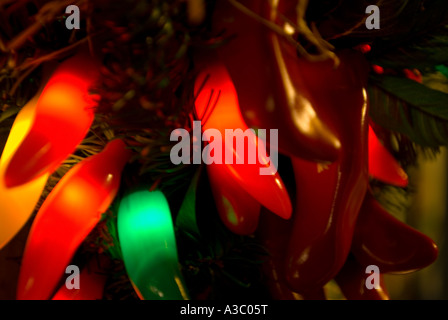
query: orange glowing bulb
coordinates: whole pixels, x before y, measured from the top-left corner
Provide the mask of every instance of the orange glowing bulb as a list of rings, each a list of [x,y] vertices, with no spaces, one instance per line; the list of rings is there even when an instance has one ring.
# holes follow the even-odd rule
[[[368,151],[369,174],[374,178],[389,184],[401,187],[406,187],[408,184],[408,177],[406,173],[402,168],[398,162],[380,142],[373,129],[369,125],[369,138],[368,142],[369,146]]]
[[[33,300],[49,299],[59,280],[78,247],[99,221],[102,213],[106,211],[112,202],[118,190],[121,178],[121,171],[131,155],[122,140],[112,140],[101,153],[85,159],[68,172],[60,181],[45,200],[34,221],[29,234],[23,257],[20,273],[17,294],[18,299]]]
[[[40,197],[48,178],[48,174],[45,174],[34,180],[15,188],[7,188],[4,184],[3,179],[6,168],[12,156],[30,129],[34,116],[37,99],[37,95],[25,105],[17,115],[11,130],[0,160],[0,250],[16,235],[29,219]]]
[[[229,175],[233,181],[237,183],[249,194],[261,204],[274,213],[286,219],[290,218],[292,211],[292,206],[285,186],[279,175],[267,154],[264,141],[256,136],[255,132],[249,132],[244,143],[244,157],[235,149],[236,144],[226,140],[226,129],[240,129],[245,132],[248,128],[243,118],[239,107],[238,98],[234,85],[225,67],[221,64],[214,64],[206,67],[196,79],[195,90],[197,97],[195,103],[196,112],[202,120],[202,128],[205,138],[210,138],[205,134],[208,129],[218,130],[222,137],[222,164],[213,163],[208,166],[219,166],[222,175]],[[257,150],[255,163],[250,164],[248,154],[248,150]],[[228,152],[236,157],[232,164],[227,163],[224,154]],[[244,159],[244,164],[235,163],[237,158]],[[261,175],[260,169],[268,170],[269,174]],[[231,145],[234,150],[227,150]],[[276,147],[271,145],[271,150]],[[207,108],[211,100],[211,106]],[[265,150],[261,154],[260,150]]]
[[[86,135],[94,119],[95,96],[89,95],[89,90],[99,76],[98,65],[93,59],[85,54],[78,54],[62,63],[55,71],[44,88],[37,102],[35,118],[30,130],[14,154],[5,172],[4,181],[7,187],[15,187],[30,181],[45,174],[50,174],[71,154]]]

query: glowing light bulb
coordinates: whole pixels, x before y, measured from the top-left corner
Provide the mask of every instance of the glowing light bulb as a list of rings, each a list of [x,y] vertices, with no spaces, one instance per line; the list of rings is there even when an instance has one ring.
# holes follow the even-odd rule
[[[248,128],[242,117],[238,102],[238,97],[232,81],[225,67],[221,64],[208,65],[196,79],[195,90],[197,96],[195,104],[196,112],[203,120],[202,128],[204,132],[209,129],[218,130],[225,139],[222,139],[222,154],[226,153],[220,164],[216,163],[209,164],[209,166],[220,166],[218,170],[222,171],[221,175],[228,175],[248,193],[260,203],[274,213],[286,219],[290,218],[292,211],[292,206],[286,189],[272,161],[267,155],[264,141],[256,136],[254,132],[246,131]],[[226,130],[234,130],[239,129],[246,133],[247,138],[244,142],[244,154],[241,153],[236,144],[228,140],[230,135],[226,135]],[[249,162],[249,152],[253,152],[256,150],[256,159],[254,163]],[[227,153],[235,156],[234,164],[228,162]],[[260,168],[268,170],[269,174],[260,174]],[[206,108],[210,101],[216,101],[212,107]],[[235,159],[244,159],[243,163],[237,163]],[[271,152],[276,152],[275,147],[271,145]],[[260,150],[265,150],[261,154]]]
[[[231,177],[226,171],[222,170],[219,165],[209,165],[207,168],[208,175],[215,203],[221,220],[228,229],[237,234],[244,235],[249,235],[254,233],[258,226],[261,207],[260,203],[256,200],[237,184],[235,184]]]
[[[71,154],[86,135],[94,119],[95,96],[89,94],[90,89],[97,79],[99,74],[97,62],[85,54],[78,54],[62,63],[55,71],[44,88],[37,102],[33,124],[28,133],[14,153],[4,175],[4,182],[7,187],[15,187],[30,181],[45,174],[50,174]]]
[[[130,157],[130,153],[123,141],[118,139],[110,142],[102,152],[84,160],[71,169],[59,182],[49,195],[38,212],[30,231],[22,260],[17,291],[17,298],[21,300],[38,299],[46,300],[50,297],[65,269],[79,246],[99,221],[103,212],[110,206],[118,190],[121,178],[121,171]],[[111,174],[114,179],[109,179]]]
[[[6,168],[12,156],[28,132],[31,126],[34,117],[37,100],[37,95],[25,105],[17,115],[9,135],[0,160],[0,250],[16,235],[29,219],[40,197],[48,178],[48,174],[45,174],[38,178],[30,181],[16,188],[7,188],[4,184],[3,180]]]
[[[142,190],[130,193],[121,200],[118,216],[118,232],[120,244],[126,269],[130,279],[137,293],[142,300],[180,300],[188,298],[179,267],[178,262],[176,241],[170,209],[164,194],[160,191],[151,191]]]

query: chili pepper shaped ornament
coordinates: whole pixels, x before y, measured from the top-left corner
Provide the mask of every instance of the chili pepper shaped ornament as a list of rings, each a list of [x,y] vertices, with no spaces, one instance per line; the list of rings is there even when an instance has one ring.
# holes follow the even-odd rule
[[[305,295],[300,294],[291,290],[286,281],[284,270],[285,270],[285,259],[288,242],[291,235],[292,225],[290,221],[282,219],[266,209],[262,207],[262,212],[260,216],[260,222],[256,232],[256,236],[260,243],[266,250],[266,256],[263,257],[262,269],[266,285],[273,300],[325,300],[326,298],[323,288],[317,288],[314,292],[310,292]]]
[[[369,173],[372,177],[381,181],[395,186],[404,187],[408,186],[408,177],[406,173],[402,168],[398,162],[381,143],[375,133],[371,126],[369,126]]]
[[[203,140],[208,142],[202,153],[202,158],[210,165],[220,167],[212,170],[221,171],[220,176],[229,175],[231,179],[262,205],[283,218],[288,219],[292,211],[291,203],[286,189],[276,167],[276,161],[273,157],[275,151],[271,146],[271,156],[267,156],[267,148],[263,140],[257,136],[253,130],[249,129],[242,118],[237,95],[231,79],[224,65],[218,62],[211,62],[200,72],[196,79],[195,86],[196,99],[195,104],[196,113],[202,120]],[[243,139],[236,138],[236,144],[232,134],[239,131]],[[213,149],[213,160],[210,155]],[[240,143],[245,143],[242,148]]]
[[[126,270],[133,286],[140,299],[149,300],[185,300],[189,298],[179,266],[174,228],[169,205],[163,193],[159,191],[138,190],[128,194],[121,200],[118,213],[118,233],[120,245]]]
[[[206,167],[213,195],[218,212],[221,220],[226,227],[235,234],[244,235],[250,235],[254,233],[258,226],[261,207],[260,203],[256,200],[237,184],[232,179],[227,172],[222,170],[220,165],[213,164]]]
[[[15,152],[5,172],[4,182],[7,187],[12,188],[28,182],[45,174],[50,174],[71,154],[86,135],[93,121],[97,95],[89,95],[90,89],[99,76],[98,63],[85,53],[80,53],[62,63],[54,72],[44,88],[37,102],[34,120],[30,130]]]
[[[362,265],[351,255],[350,255],[344,265],[335,278],[336,281],[346,299],[351,300],[389,300],[390,298],[384,280],[384,276],[380,271],[376,280],[378,281],[377,288],[369,279],[372,275],[368,272],[366,272],[367,266]],[[366,284],[368,280],[370,283]]]
[[[292,232],[286,257],[286,274],[287,282],[293,290],[302,293],[311,292],[323,286],[335,276],[344,264],[349,253],[356,221],[368,184],[368,149],[367,96],[364,88],[367,78],[367,69],[363,70],[364,62],[363,54],[350,50],[338,52],[340,64],[336,69],[330,61],[312,62],[301,59],[300,63],[302,75],[309,80],[308,85],[312,88],[319,88],[322,93],[313,97],[314,104],[319,110],[323,110],[330,128],[336,133],[341,143],[341,151],[337,160],[333,163],[325,165],[296,158],[292,158],[296,184],[296,202]]]
[[[438,255],[438,249],[434,241],[427,236],[404,223],[394,217],[383,208],[369,191],[366,195],[357,221],[353,239],[352,250],[353,254],[360,263],[364,265],[377,265],[382,273],[406,273],[418,270],[428,266],[434,262]]]
[[[260,243],[266,250],[266,256],[262,265],[263,274],[265,278],[266,285],[269,290],[272,299],[277,300],[302,300],[302,296],[294,292],[287,286],[284,274],[285,248],[287,245],[291,230],[291,222],[280,218],[264,208],[263,207],[259,225],[256,234]]]
[[[27,183],[15,188],[7,188],[4,184],[4,172],[12,156],[31,126],[34,115],[37,99],[37,95],[23,107],[17,115],[12,127],[0,159],[0,249],[4,247],[21,229],[29,219],[40,197],[48,178],[48,174],[45,174],[40,177],[30,181]]]
[[[130,152],[122,140],[117,139],[108,143],[103,151],[80,162],[67,173],[58,183],[48,196],[38,212],[32,225],[25,248],[20,271],[17,292],[17,299],[22,300],[45,300],[50,298],[55,288],[78,247],[99,221],[102,213],[106,211],[114,199],[120,184],[122,170],[130,156]]]
[[[340,147],[340,141],[322,119],[321,114],[310,99],[314,94],[322,94],[320,87],[310,89],[306,87],[307,78],[302,75],[297,60],[296,46],[274,31],[263,23],[232,5],[230,1],[217,1],[212,25],[216,32],[224,32],[230,39],[216,50],[227,68],[236,88],[243,117],[250,128],[272,129],[278,129],[279,139],[278,147],[280,153],[303,158],[312,161],[330,162],[336,160]],[[249,0],[239,3],[255,15],[285,30],[289,30],[285,21],[279,17],[285,13],[285,1],[269,1]],[[295,8],[291,11],[296,12]]]

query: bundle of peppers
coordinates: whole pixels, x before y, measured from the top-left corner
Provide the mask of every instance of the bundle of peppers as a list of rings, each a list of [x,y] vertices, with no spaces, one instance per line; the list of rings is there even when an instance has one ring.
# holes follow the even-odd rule
[[[218,1],[213,21],[215,30],[229,34],[229,41],[219,48],[215,57],[228,71],[235,86],[239,106],[245,122],[251,128],[279,129],[279,152],[291,159],[296,186],[291,219],[272,214],[268,208],[263,207],[255,223],[250,217],[259,209],[255,204],[249,208],[250,201],[240,195],[240,222],[251,220],[251,230],[256,228],[256,235],[269,251],[270,255],[263,268],[272,297],[278,299],[325,299],[323,287],[334,278],[347,299],[389,299],[382,273],[399,273],[415,271],[431,264],[437,257],[437,247],[431,239],[396,219],[376,202],[368,183],[373,178],[395,186],[404,187],[408,184],[406,173],[378,139],[370,125],[372,120],[368,116],[367,78],[371,69],[363,53],[354,49],[337,50],[334,56],[313,59],[301,54],[288,38],[298,39],[301,16],[295,2],[250,0],[244,2]],[[364,285],[368,275],[365,271],[368,265],[377,265],[381,273],[379,287],[369,290]],[[219,182],[212,179],[212,187],[218,188]],[[317,39],[318,45],[327,46],[322,39]],[[225,211],[222,204],[217,202],[218,210]],[[315,35],[308,34],[310,40],[316,40]],[[292,23],[297,21],[299,26],[294,28]],[[208,71],[213,75],[213,68],[208,67]],[[231,228],[238,231],[238,225]]]

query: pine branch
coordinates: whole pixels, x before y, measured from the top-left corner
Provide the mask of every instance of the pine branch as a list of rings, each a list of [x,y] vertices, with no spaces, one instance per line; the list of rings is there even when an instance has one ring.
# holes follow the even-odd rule
[[[386,68],[398,69],[409,68],[415,68],[421,70],[434,70],[435,66],[442,64],[448,63],[448,26],[443,26],[438,32],[425,34],[413,39],[407,43],[395,43],[395,46],[387,50],[383,50],[380,48],[375,48],[369,56],[369,60],[373,63]]]
[[[389,87],[387,82],[373,83],[368,87],[368,91],[370,106],[370,115],[374,122],[386,128],[402,134],[421,146],[436,149],[448,145],[448,123],[447,104],[425,95],[429,89],[422,85],[416,86],[412,82],[410,87]],[[442,97],[446,100],[448,96],[441,92],[435,92],[434,96]],[[411,93],[416,88],[422,89]],[[389,89],[389,91],[385,91],[385,87]]]

